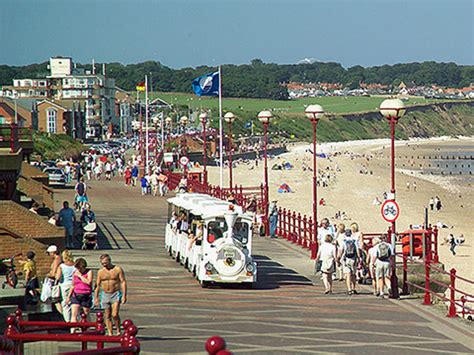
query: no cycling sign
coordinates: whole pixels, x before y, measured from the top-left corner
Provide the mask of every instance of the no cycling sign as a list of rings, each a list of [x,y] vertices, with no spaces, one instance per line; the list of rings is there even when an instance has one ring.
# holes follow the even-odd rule
[[[382,204],[381,209],[381,214],[385,221],[393,223],[394,222],[398,219],[400,213],[400,209],[398,204],[393,200],[387,200]]]

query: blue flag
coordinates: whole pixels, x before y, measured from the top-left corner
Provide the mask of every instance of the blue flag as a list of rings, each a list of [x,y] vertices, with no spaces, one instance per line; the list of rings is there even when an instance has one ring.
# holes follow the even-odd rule
[[[207,74],[199,77],[193,80],[192,85],[193,90],[197,96],[212,96],[219,95],[219,72],[215,72],[213,73]]]

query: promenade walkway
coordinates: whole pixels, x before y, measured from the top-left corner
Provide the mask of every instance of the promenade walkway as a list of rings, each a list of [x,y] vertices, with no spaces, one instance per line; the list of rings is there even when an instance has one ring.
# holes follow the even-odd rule
[[[256,237],[253,253],[257,256],[259,281],[254,289],[242,289],[231,287],[202,289],[192,275],[170,258],[164,249],[164,229],[167,217],[167,205],[164,198],[139,195],[139,188],[129,189],[118,181],[92,181],[89,194],[102,234],[100,244],[102,251],[76,251],[75,256],[84,256],[92,267],[98,268],[98,255],[108,252],[115,262],[124,268],[129,286],[129,301],[122,309],[122,319],[131,318],[138,326],[143,353],[203,353],[205,340],[211,335],[221,335],[226,339],[229,349],[236,353],[285,354],[327,353],[372,354],[445,354],[472,353],[474,347],[472,331],[464,325],[428,310],[408,300],[402,301],[380,300],[373,297],[368,290],[357,296],[346,296],[342,283],[338,283],[335,294],[330,296],[324,295],[321,281],[312,275],[313,263],[305,252],[284,240],[272,240]],[[56,190],[56,207],[64,200],[73,200],[72,189]]]

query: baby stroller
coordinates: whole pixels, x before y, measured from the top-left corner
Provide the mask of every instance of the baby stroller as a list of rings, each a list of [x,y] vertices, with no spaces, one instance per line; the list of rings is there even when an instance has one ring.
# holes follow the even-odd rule
[[[83,226],[84,234],[83,233],[82,248],[83,250],[90,249],[98,249],[97,236],[97,231],[96,233],[97,225],[95,222],[92,222],[88,223]]]

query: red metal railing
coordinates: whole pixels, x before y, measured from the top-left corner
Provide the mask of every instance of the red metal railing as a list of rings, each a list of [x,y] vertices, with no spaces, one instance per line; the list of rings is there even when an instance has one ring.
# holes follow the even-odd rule
[[[317,241],[314,233],[314,224],[312,217],[308,217],[287,209],[279,207],[278,212],[278,221],[276,235],[301,246],[304,248],[311,250],[311,258],[315,260],[316,256],[315,254]]]
[[[138,329],[131,320],[125,320],[122,324],[124,331],[123,336],[109,336],[105,335],[105,330],[104,321],[102,313],[97,313],[96,322],[87,322],[87,317],[83,314],[80,322],[62,322],[40,321],[27,321],[22,319],[22,312],[19,308],[15,313],[7,317],[7,327],[5,334],[7,341],[3,341],[5,349],[0,348],[0,350],[7,350],[14,354],[24,354],[24,342],[48,341],[63,342],[81,342],[81,351],[64,353],[68,355],[85,354],[102,354],[106,353],[125,354],[138,354],[140,351],[140,345],[136,337]],[[82,333],[64,334],[48,334],[43,332],[73,328],[80,328]],[[117,343],[121,345],[109,348],[104,348],[104,343]],[[87,351],[88,343],[96,343],[96,349]],[[10,349],[13,341],[13,351]]]
[[[32,141],[32,132],[30,128],[26,128],[20,127],[17,124],[11,123],[9,124],[0,124],[0,142],[8,142],[11,154],[17,152],[20,147],[20,141],[23,140]]]
[[[425,283],[424,287],[407,280],[404,282],[413,287],[424,291],[423,305],[432,305],[432,296],[436,297],[448,303],[449,303],[447,317],[454,317],[460,314],[464,318],[465,316],[474,314],[474,309],[466,305],[466,303],[474,301],[474,294],[470,294],[462,290],[457,287],[458,282],[462,281],[471,285],[474,285],[474,281],[465,278],[458,275],[455,268],[451,268],[449,272],[433,265],[434,263],[429,253],[424,259],[416,260],[412,257],[401,254],[396,255],[404,259],[404,273],[408,273],[408,264],[413,265],[424,266],[424,274],[413,270],[410,271],[411,274],[421,277],[425,279]],[[431,274],[432,271],[436,271],[439,275],[445,275],[449,276],[449,283],[444,283],[433,278]],[[431,285],[434,284],[445,288],[450,291],[448,295],[441,294],[433,290]],[[458,295],[461,295],[460,299]]]

